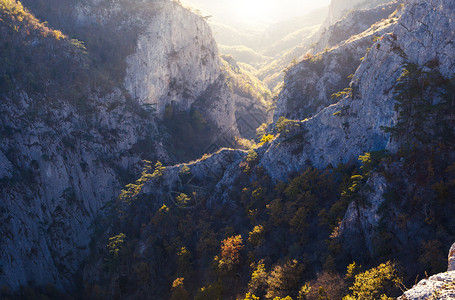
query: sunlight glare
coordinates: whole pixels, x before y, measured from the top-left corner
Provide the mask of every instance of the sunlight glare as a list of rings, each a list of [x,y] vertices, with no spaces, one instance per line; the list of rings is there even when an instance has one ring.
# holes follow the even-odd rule
[[[264,20],[270,18],[273,14],[273,6],[274,0],[231,0],[231,7],[232,11],[234,11],[238,18],[244,19],[244,21],[253,21]]]

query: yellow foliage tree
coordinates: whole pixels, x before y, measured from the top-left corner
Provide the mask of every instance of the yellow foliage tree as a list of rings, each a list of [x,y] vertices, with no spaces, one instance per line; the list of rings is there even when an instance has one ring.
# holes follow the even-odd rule
[[[398,275],[396,269],[396,265],[389,261],[388,262],[381,264],[377,267],[371,269],[359,274],[355,275],[355,279],[353,284],[349,289],[351,290],[351,294],[344,297],[343,300],[375,300],[379,299],[384,300],[395,299],[389,296],[395,292],[397,288],[402,282],[402,280]]]
[[[235,235],[237,236],[232,236],[226,239],[221,242],[221,247],[220,256],[215,257],[215,259],[218,263],[219,270],[225,270],[229,271],[233,270],[235,266],[239,263],[240,257],[240,251],[244,248],[243,241],[241,235]]]

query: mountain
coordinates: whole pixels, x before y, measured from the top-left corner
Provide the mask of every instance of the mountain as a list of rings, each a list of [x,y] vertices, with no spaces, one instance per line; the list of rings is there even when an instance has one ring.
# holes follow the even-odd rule
[[[452,64],[455,52],[452,44],[455,7],[450,0],[414,1],[400,5],[396,1],[380,9],[397,9],[390,16],[317,56],[299,62],[287,71],[286,85],[276,101],[277,108],[300,117],[296,120],[280,117],[258,146],[247,151],[224,149],[193,162],[145,171],[132,190],[126,186],[123,198],[114,205],[120,213],[114,213],[100,224],[114,224],[98,238],[85,273],[85,280],[92,283],[88,290],[90,296],[97,292],[106,297],[125,293],[139,299],[148,293],[164,298],[192,295],[196,298],[266,298],[303,297],[316,300],[322,294],[337,299],[357,299],[373,293],[379,298],[400,296],[400,284],[414,282],[417,274],[440,272],[447,267],[444,262],[447,251],[455,237],[453,218],[454,208],[450,200],[455,193],[454,152],[455,133],[452,125],[454,89]],[[305,79],[311,76],[317,81],[326,74],[327,78],[319,83],[319,89],[333,90],[329,79],[340,82],[348,77],[338,75],[351,67],[353,74],[336,104],[322,95],[322,102],[314,104],[311,97],[304,98],[316,83]],[[287,110],[289,91],[296,88],[304,91],[294,99],[302,102]],[[105,250],[105,245],[117,240],[118,256]],[[364,48],[364,59],[352,59],[353,66],[342,60],[359,54]],[[103,261],[109,261],[109,268],[102,270]],[[300,114],[309,116],[301,121]],[[371,286],[369,280],[378,280]]]
[[[328,14],[324,22],[323,26],[328,27],[336,22],[346,14],[350,11],[362,8],[371,8],[381,4],[390,2],[386,0],[351,0],[347,1],[343,0],[335,0],[330,3],[329,8]]]
[[[313,116],[324,108],[338,101],[337,97],[343,95],[338,93],[349,87],[350,76],[354,74],[365,54],[372,46],[377,38],[391,32],[396,25],[400,12],[398,2],[393,2],[368,9],[357,10],[349,14],[344,18],[333,25],[321,35],[319,40],[314,47],[316,55],[308,54],[303,61],[288,71],[284,77],[284,85],[276,105],[274,120],[276,121],[281,117],[292,119],[302,120]]]
[[[292,60],[297,58],[304,54],[308,49],[302,50],[301,44],[310,45],[310,40],[318,31],[323,21],[327,14],[327,8],[322,8],[305,15],[298,17],[294,17],[288,20],[278,22],[268,26],[257,33],[244,33],[238,30],[218,22],[211,22],[210,25],[213,29],[215,33],[215,37],[220,46],[220,50],[223,54],[232,55],[238,62],[247,63],[257,69],[253,74],[268,85],[272,91],[283,77],[280,75],[282,71]]]
[[[272,97],[266,85],[255,77],[254,68],[238,62],[231,56],[220,54],[206,21],[173,1],[162,0],[148,1],[23,1],[46,24],[41,22],[18,2],[7,0],[1,2],[1,77],[0,214],[0,285],[2,298],[42,298],[125,299],[356,299],[371,297],[387,300],[404,294],[400,288],[416,282],[416,276],[445,272],[448,249],[455,239],[453,197],[455,193],[455,75],[454,70],[455,6],[451,0],[368,2],[334,0],[328,19],[331,23],[310,39],[316,52],[296,61],[285,70],[284,86],[275,99],[274,123],[268,124]],[[447,288],[451,272],[426,280],[406,295],[424,295]],[[248,150],[235,149],[234,136],[241,134],[249,139],[260,133],[261,138],[249,143]],[[354,8],[347,15],[340,7]],[[305,40],[300,49],[310,49]]]
[[[74,275],[81,272],[81,264],[87,255],[93,230],[91,224],[102,208],[119,194],[120,188],[141,172],[137,165],[143,160],[160,160],[170,163],[215,150],[220,146],[235,145],[234,137],[239,135],[236,120],[235,97],[209,27],[203,19],[171,1],[119,1],[45,2],[23,1],[49,22],[41,22],[17,1],[1,1],[2,62],[1,79],[1,130],[2,143],[0,147],[2,232],[0,285],[15,289],[28,284],[44,285],[51,283],[60,289],[74,289]],[[255,91],[255,86],[250,86],[242,105],[254,104],[258,96],[263,100],[265,96]],[[260,119],[266,114],[267,106],[261,106],[255,113]],[[240,114],[243,123],[249,124],[249,115]],[[52,28],[49,24],[61,29],[67,33]]]

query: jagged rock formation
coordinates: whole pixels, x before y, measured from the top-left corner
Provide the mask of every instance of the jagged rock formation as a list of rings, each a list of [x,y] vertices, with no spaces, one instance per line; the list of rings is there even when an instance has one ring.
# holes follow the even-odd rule
[[[389,19],[389,23],[393,23],[400,16],[396,13],[392,15],[403,1],[391,1],[384,4],[382,4],[369,8],[356,9],[349,12],[342,18],[326,28],[322,28],[317,40],[314,46],[312,46],[311,53],[316,54],[322,52],[326,49],[329,49],[352,39],[351,37],[357,36],[366,31],[375,30],[380,23],[384,23],[384,19]],[[376,36],[380,36],[382,35],[379,31]]]
[[[0,177],[2,203],[0,208],[2,233],[0,283],[16,288],[30,280],[42,285],[52,281],[59,287],[72,288],[72,276],[79,271],[80,263],[88,251],[90,224],[99,209],[118,193],[126,169],[132,169],[148,152],[150,160],[167,155],[160,144],[162,139],[151,111],[128,97],[128,93],[116,87],[103,94],[96,86],[85,85],[90,92],[82,97],[66,98],[67,94],[37,93],[19,86],[2,95],[2,144],[0,148]],[[387,149],[393,151],[398,147],[382,129],[396,123],[393,90],[402,71],[403,62],[412,62],[422,66],[437,61],[437,70],[447,78],[453,75],[455,47],[451,41],[455,38],[453,18],[455,7],[451,0],[410,1],[406,5],[391,33],[384,34],[374,45],[355,72],[346,96],[337,103],[324,109],[305,121],[288,121],[274,140],[257,149],[251,159],[272,180],[286,180],[291,173],[300,172],[310,166],[321,168],[353,160],[367,151]],[[206,57],[192,52],[192,46],[183,49],[173,42],[169,48],[165,38],[157,37],[162,43],[158,53],[151,53],[142,47],[152,46],[148,34],[140,34],[154,19],[140,19],[151,12],[140,5],[133,6],[139,19],[124,17],[121,1],[110,2],[106,10],[98,0],[95,6],[76,10],[79,24],[111,24],[117,20],[111,15],[122,16],[119,29],[135,24],[137,41],[127,55],[129,65],[121,79],[142,102],[156,104],[162,110],[169,104],[186,109],[192,106],[205,111],[221,129],[232,129],[235,119],[228,83],[215,68],[209,67],[201,77],[170,79],[147,78],[145,84],[133,74],[138,69],[142,79],[148,76],[148,66],[139,62],[152,56],[160,61],[170,54],[192,59],[197,65]],[[192,179],[182,183],[182,165],[167,168],[161,178],[148,182],[141,192],[154,195],[174,202],[176,192],[186,184],[206,189],[207,206],[226,204],[234,208],[238,199],[231,188],[244,171],[240,166],[248,155],[245,151],[227,149],[189,164]],[[367,200],[370,204],[360,208],[351,203],[339,233],[346,237],[359,231],[368,241],[368,234],[377,223],[386,179],[376,174],[370,178],[371,194]],[[185,19],[186,12],[165,1],[155,1],[157,12],[153,16],[165,23],[175,8],[183,14],[175,17]],[[82,50],[63,37],[64,47],[43,47],[70,57],[74,51],[74,61],[84,61]],[[26,49],[31,49],[41,42],[35,35],[29,36],[23,28],[17,38]],[[169,62],[159,74],[180,77],[179,66],[190,76],[194,70]],[[189,15],[189,25],[197,33],[206,32],[203,24]],[[297,77],[288,81],[290,88],[298,78],[298,70],[306,70],[306,60],[289,71]],[[182,32],[176,23],[169,34],[178,41]],[[328,52],[327,61],[337,65],[335,49]],[[212,44],[208,36],[206,42],[195,42],[196,49]],[[368,31],[353,38],[358,41],[373,34]],[[214,64],[218,59],[210,56],[214,51],[202,51]],[[60,38],[54,37],[50,45],[59,45]],[[186,90],[192,87],[199,88],[199,84],[203,87],[195,92]],[[319,96],[323,104],[329,93]],[[336,74],[335,83],[345,79]],[[5,32],[13,28],[1,27]],[[149,34],[157,36],[153,28]]]
[[[455,299],[455,272],[453,262],[455,258],[455,243],[449,251],[449,260],[448,271],[444,273],[437,274],[432,276],[427,279],[422,280],[416,285],[411,289],[405,292],[402,296],[397,299],[402,300],[416,300],[439,299]]]
[[[355,73],[350,84],[352,95],[347,96],[334,105],[328,107],[310,119],[300,123],[301,130],[294,134],[303,134],[304,145],[301,152],[296,153],[296,149],[302,146],[298,143],[282,143],[279,138],[269,148],[261,163],[267,169],[273,177],[282,178],[289,172],[300,169],[310,162],[317,167],[324,167],[330,164],[335,165],[339,162],[345,162],[355,159],[360,155],[368,151],[387,149],[393,150],[394,146],[389,140],[389,136],[380,127],[390,127],[396,118],[396,114],[393,108],[393,88],[402,70],[402,65],[406,62],[413,62],[422,66],[431,61],[439,60],[439,71],[445,76],[452,77],[453,56],[455,52],[454,46],[448,41],[454,36],[453,25],[448,12],[454,9],[447,1],[440,0],[422,3],[418,1],[407,1],[405,10],[399,20],[392,33],[385,35],[375,43]],[[427,24],[437,18],[439,22],[429,30]]]
[[[291,119],[301,120],[313,116],[322,109],[338,100],[332,95],[348,87],[350,80],[349,76],[355,72],[367,50],[374,42],[374,37],[383,35],[392,31],[398,18],[398,14],[386,19],[381,20],[392,12],[397,9],[397,3],[393,2],[373,9],[353,12],[345,18],[329,28],[322,36],[315,49],[321,48],[323,44],[335,47],[314,56],[310,55],[300,63],[288,71],[285,76],[284,85],[277,102],[274,117],[275,122],[282,116]],[[370,27],[373,20],[380,20]],[[353,32],[352,36],[348,36],[349,32]],[[362,20],[367,24],[364,24],[358,20]],[[344,37],[339,32],[344,32]]]
[[[341,18],[350,10],[355,9],[370,8],[383,3],[388,2],[388,0],[352,0],[346,1],[348,0],[335,0],[330,3],[328,15],[324,22],[323,27],[328,27],[339,20]]]
[[[391,33],[386,34],[376,41],[359,66],[350,82],[351,92],[337,103],[326,108],[307,120],[291,122],[289,132],[280,136],[272,142],[257,149],[260,166],[267,170],[272,178],[284,180],[290,173],[300,171],[310,165],[319,168],[336,165],[340,162],[357,161],[358,156],[369,151],[388,149],[392,151],[396,148],[396,144],[390,141],[390,134],[383,131],[382,127],[390,127],[396,120],[396,113],[394,109],[393,88],[402,71],[402,65],[406,62],[414,62],[422,66],[430,61],[439,60],[439,71],[450,78],[455,47],[449,42],[454,35],[453,26],[449,13],[454,9],[448,0],[435,0],[423,3],[415,0],[405,2],[405,7]],[[226,187],[234,175],[230,174],[219,182],[218,186]],[[210,197],[214,201],[230,201],[215,193]],[[430,31],[427,24],[436,18],[440,21]],[[293,68],[297,70],[309,62],[304,61]],[[233,163],[238,164],[241,160]]]

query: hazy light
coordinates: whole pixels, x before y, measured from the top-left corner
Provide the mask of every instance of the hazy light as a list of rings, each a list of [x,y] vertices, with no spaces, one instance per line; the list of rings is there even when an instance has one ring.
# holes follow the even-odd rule
[[[234,11],[237,18],[244,19],[243,21],[247,21],[250,20],[255,21],[267,18],[273,16],[273,12],[276,4],[274,0],[231,0],[228,5],[230,6],[230,11]]]
[[[307,14],[316,9],[329,5],[331,0],[243,0],[181,0],[184,4],[212,14],[214,18],[222,20],[227,20],[231,22],[252,23],[257,22],[272,23],[290,18]]]

